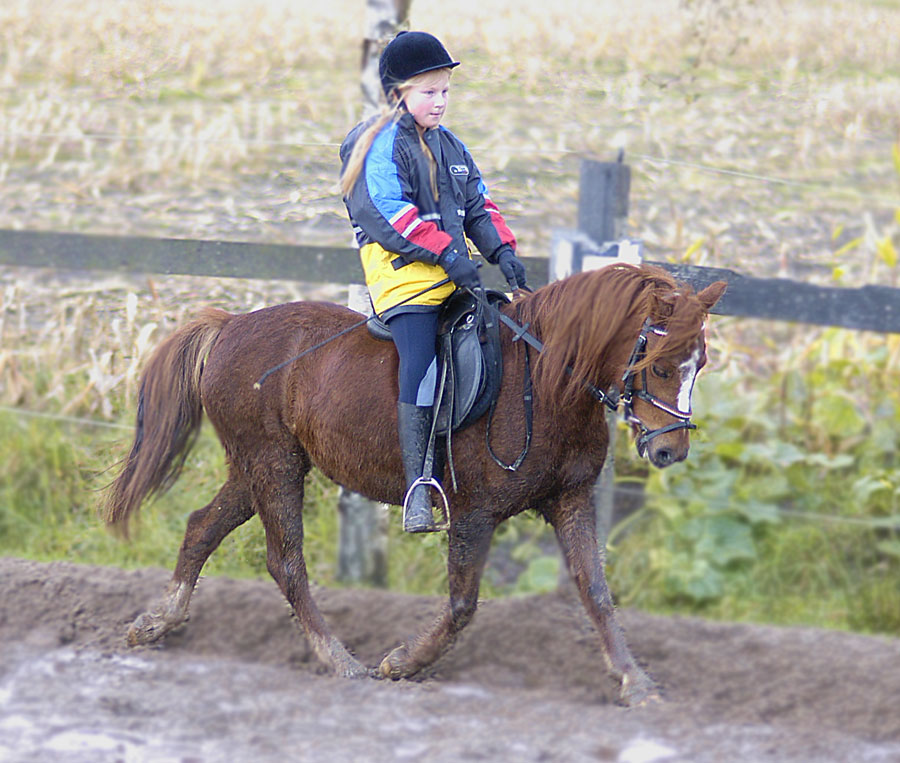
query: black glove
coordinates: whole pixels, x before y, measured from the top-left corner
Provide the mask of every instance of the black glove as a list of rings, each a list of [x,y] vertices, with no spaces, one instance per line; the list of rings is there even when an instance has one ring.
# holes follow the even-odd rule
[[[476,289],[482,287],[477,267],[473,261],[466,256],[459,255],[455,249],[449,252],[442,253],[438,260],[438,264],[444,269],[451,280],[460,288]]]
[[[516,257],[511,248],[506,247],[501,250],[497,260],[497,264],[512,289],[522,288],[527,286],[526,277],[526,272],[523,263]]]

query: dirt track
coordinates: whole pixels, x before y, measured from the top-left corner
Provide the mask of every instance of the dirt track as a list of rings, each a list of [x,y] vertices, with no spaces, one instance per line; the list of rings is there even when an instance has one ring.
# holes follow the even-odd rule
[[[0,566],[0,760],[84,763],[115,761],[383,761],[426,758],[430,761],[485,760],[564,761],[900,761],[900,641],[824,631],[712,623],[693,618],[664,618],[627,610],[620,613],[634,651],[665,688],[665,703],[629,711],[615,705],[616,688],[606,674],[593,632],[575,604],[562,594],[486,601],[457,646],[423,682],[346,681],[322,674],[273,582],[203,578],[195,595],[191,622],[156,649],[128,650],[122,639],[128,623],[163,590],[169,573],[158,569],[127,571],[62,563],[45,564],[6,558]],[[316,599],[338,635],[364,662],[374,665],[398,640],[435,614],[440,601],[372,591],[318,589]]]

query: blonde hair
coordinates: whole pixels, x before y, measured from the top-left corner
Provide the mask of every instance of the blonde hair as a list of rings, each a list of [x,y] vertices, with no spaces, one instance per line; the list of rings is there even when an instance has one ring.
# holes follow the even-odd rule
[[[441,73],[451,73],[452,69],[448,67],[429,71],[415,76],[395,87],[394,100],[382,109],[382,113],[358,138],[341,175],[340,184],[342,195],[347,198],[354,187],[362,171],[366,157],[376,136],[390,121],[397,122],[405,111],[404,100],[406,93],[412,88],[427,82]],[[432,189],[437,197],[436,163],[432,154],[425,144],[420,131],[419,138],[423,151],[429,160],[429,173]]]

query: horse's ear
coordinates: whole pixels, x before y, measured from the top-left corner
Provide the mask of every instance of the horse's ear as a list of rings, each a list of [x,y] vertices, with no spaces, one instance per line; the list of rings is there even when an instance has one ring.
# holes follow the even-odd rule
[[[718,281],[711,284],[697,294],[698,299],[705,308],[707,312],[714,306],[724,293],[727,287],[727,282],[723,281]]]

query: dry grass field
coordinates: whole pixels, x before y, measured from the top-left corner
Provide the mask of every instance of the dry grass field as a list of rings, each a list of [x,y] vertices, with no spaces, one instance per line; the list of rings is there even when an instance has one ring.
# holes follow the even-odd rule
[[[547,254],[553,229],[575,227],[579,162],[584,157],[612,158],[622,145],[633,170],[630,233],[643,239],[650,259],[677,259],[822,282],[895,283],[900,190],[899,105],[900,5],[897,1],[637,0],[623,13],[618,3],[581,0],[482,3],[461,0],[449,14],[445,3],[415,0],[410,24],[436,32],[465,64],[456,71],[448,124],[469,144],[528,255]],[[337,145],[359,114],[358,62],[365,7],[363,0],[317,3],[280,0],[175,1],[7,0],[0,16],[0,228],[345,245],[350,234],[335,186]],[[167,278],[116,289],[85,288],[82,305],[71,305],[78,287],[70,281],[66,300],[51,300],[22,273],[6,274],[3,347],[19,346],[19,328],[44,328],[27,342],[80,354],[75,365],[143,349],[161,334],[147,335],[147,324],[181,320],[183,310],[208,299],[240,310],[297,293],[274,285],[213,286]],[[85,336],[83,321],[102,300],[101,325],[114,310],[122,329],[91,331],[100,342],[69,342],[67,332]],[[61,312],[50,324],[24,318],[48,307]],[[7,378],[0,399],[15,402],[19,387]],[[131,379],[135,366],[115,370]],[[63,404],[77,409],[78,393]]]
[[[618,2],[575,0],[478,3],[414,0],[410,24],[436,32],[463,63],[455,74],[448,124],[469,144],[528,254],[546,254],[553,229],[575,224],[578,168],[582,156],[613,157],[621,144],[634,169],[631,232],[643,238],[651,254],[742,267],[752,271],[830,275],[841,246],[863,235],[866,255],[874,254],[874,243],[897,230],[892,220],[900,195],[891,149],[898,139],[900,4],[882,0],[635,0],[624,12]],[[359,114],[358,65],[365,1],[207,0],[104,2],[100,0],[8,0],[0,13],[0,227],[65,230],[344,245],[348,239],[343,210],[334,188],[337,145]],[[867,255],[845,276],[852,281],[872,280],[874,263]]]

